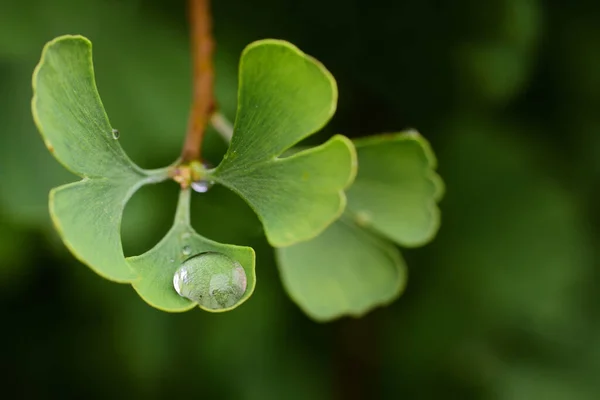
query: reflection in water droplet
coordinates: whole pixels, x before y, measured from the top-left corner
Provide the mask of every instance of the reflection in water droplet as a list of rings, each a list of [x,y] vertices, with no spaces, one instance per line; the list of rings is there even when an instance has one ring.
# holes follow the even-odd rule
[[[175,273],[172,284],[179,295],[196,302],[201,306],[208,309],[217,310],[228,308],[237,304],[245,293],[247,285],[247,279],[244,269],[238,262],[223,254],[214,252],[206,252],[193,257],[185,261]]]
[[[200,193],[204,193],[208,191],[214,184],[214,181],[200,180],[199,181],[195,181],[191,183],[191,186],[194,191]]]
[[[185,256],[187,256],[191,254],[191,250],[190,246],[186,245],[182,248],[182,254]]]
[[[113,139],[118,140],[120,136],[120,132],[116,129],[112,129],[112,135]]]

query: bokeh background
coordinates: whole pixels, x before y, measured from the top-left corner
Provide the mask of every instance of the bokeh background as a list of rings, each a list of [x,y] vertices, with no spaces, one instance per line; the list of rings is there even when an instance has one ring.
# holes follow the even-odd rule
[[[111,122],[121,133],[121,144],[142,167],[162,167],[178,157],[186,126],[190,95],[190,61],[185,2],[165,0],[0,0],[0,344],[1,392],[20,398],[76,398],[355,399],[600,399],[600,217],[600,2],[588,1],[494,0],[369,0],[215,0],[213,5],[216,41],[217,96],[224,113],[234,119],[237,63],[242,47],[254,40],[269,37],[287,39],[323,62],[337,78],[340,92],[339,112],[315,142],[337,132],[354,137],[415,127],[430,140],[439,158],[439,171],[446,183],[442,229],[431,245],[404,252],[411,273],[407,290],[399,300],[358,320],[348,318],[324,325],[310,321],[286,296],[257,218],[238,197],[218,187],[193,200],[193,220],[198,232],[216,240],[256,247],[258,286],[252,299],[231,313],[215,315],[197,310],[182,314],[167,314],[148,307],[129,286],[107,282],[71,257],[52,228],[46,207],[49,188],[74,180],[46,151],[30,116],[31,74],[45,42],[60,34],[81,33],[93,40],[97,83]],[[150,248],[169,229],[178,190],[174,183],[143,188],[126,208],[123,225],[125,254],[138,254]],[[205,144],[206,158],[217,164],[226,146],[213,132]]]

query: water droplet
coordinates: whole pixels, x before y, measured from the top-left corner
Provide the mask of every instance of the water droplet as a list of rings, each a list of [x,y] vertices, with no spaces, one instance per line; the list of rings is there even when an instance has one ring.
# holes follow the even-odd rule
[[[185,256],[187,256],[191,254],[191,247],[187,245],[185,245],[182,249],[182,254]]]
[[[245,293],[247,285],[247,279],[244,269],[238,262],[223,254],[214,252],[206,252],[193,257],[185,261],[175,273],[173,280],[174,287],[178,294],[198,303],[202,307],[215,310],[223,309],[231,307],[238,303]]]
[[[416,130],[411,128],[411,129],[406,130],[404,133],[406,136],[415,138],[420,137],[420,133]]]
[[[181,238],[182,240],[186,240],[190,238],[191,236],[192,235],[188,232],[184,232],[181,234]]]
[[[200,193],[204,193],[208,191],[214,184],[214,181],[200,180],[191,183],[191,186],[194,191]]]
[[[113,139],[118,140],[120,136],[120,132],[116,129],[112,129],[112,135]]]
[[[366,226],[370,224],[372,219],[371,213],[367,211],[359,211],[358,213],[357,211],[355,218],[355,222],[360,226]]]

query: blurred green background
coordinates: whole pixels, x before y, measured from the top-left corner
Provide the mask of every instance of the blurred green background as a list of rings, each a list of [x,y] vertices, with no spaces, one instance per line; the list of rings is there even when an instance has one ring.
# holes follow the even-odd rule
[[[256,247],[258,283],[253,299],[231,313],[214,315],[197,310],[182,314],[165,314],[146,305],[129,286],[104,281],[69,255],[51,226],[47,208],[48,189],[75,179],[48,154],[30,116],[31,74],[45,42],[60,34],[81,33],[93,41],[97,83],[113,126],[120,130],[123,148],[143,167],[162,167],[178,157],[185,130],[191,92],[186,10],[184,1],[98,0],[0,0],[0,279],[2,392],[21,398],[101,398],[334,399],[600,399],[600,259],[599,255],[600,221],[600,3],[596,1],[476,0],[368,0],[214,0],[218,100],[225,114],[234,118],[237,63],[242,48],[253,40],[269,37],[289,40],[324,63],[337,79],[340,93],[339,112],[315,142],[337,132],[353,137],[414,127],[430,140],[439,158],[439,170],[446,183],[442,228],[433,244],[404,253],[411,271],[407,291],[398,301],[359,320],[347,319],[322,325],[310,321],[286,296],[259,223],[245,203],[226,190],[217,188],[193,200],[193,220],[198,232],[216,240]],[[143,188],[126,208],[123,226],[125,253],[130,256],[147,250],[167,231],[173,215],[177,189],[175,183]],[[217,164],[226,146],[213,132],[205,145],[207,159]]]

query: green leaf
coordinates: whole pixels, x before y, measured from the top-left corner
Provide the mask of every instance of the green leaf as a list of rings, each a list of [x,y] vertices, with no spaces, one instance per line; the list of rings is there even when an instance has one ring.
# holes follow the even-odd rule
[[[392,242],[407,246],[416,246],[431,240],[439,228],[439,211],[436,205],[443,195],[443,185],[441,179],[434,171],[436,164],[435,158],[427,142],[416,132],[410,131],[406,133],[383,135],[360,139],[355,142],[360,166],[354,185],[348,190],[348,207],[341,219],[329,227],[324,233],[309,241],[277,250],[278,264],[283,283],[291,297],[308,315],[317,320],[329,320],[345,315],[359,316],[378,306],[389,303],[399,296],[405,286],[406,278],[406,268],[399,252]]]
[[[121,219],[126,202],[142,183],[135,179],[118,184],[109,180],[97,179],[87,179],[55,188],[50,193],[50,213],[55,226],[65,244],[75,257],[105,278],[119,282],[129,282],[136,277],[125,261],[121,243],[120,231]]]
[[[33,90],[32,111],[35,122],[50,152],[67,168],[84,179],[80,182],[68,184],[52,190],[50,196],[50,211],[53,221],[65,244],[75,256],[105,278],[121,282],[129,282],[136,277],[125,261],[120,240],[120,226],[122,214],[127,201],[140,186],[166,179],[166,169],[152,171],[142,170],[128,158],[115,138],[96,88],[93,69],[91,43],[86,38],[79,36],[62,36],[48,43],[44,48],[41,59],[33,74]]]
[[[284,158],[277,158],[292,146],[323,127],[334,113],[337,101],[337,88],[332,76],[322,65],[286,41],[264,40],[249,45],[242,54],[240,65],[240,84],[238,96],[238,109],[231,144],[221,164],[211,172],[212,179],[226,186],[244,198],[259,216],[270,244],[276,247],[286,246],[315,237],[342,214],[345,205],[344,189],[354,180],[356,157],[351,142],[343,136],[336,136],[321,146]]]
[[[124,178],[144,175],[142,171],[127,157],[117,140],[113,139],[113,132],[96,87],[92,59],[92,46],[90,41],[80,36],[62,36],[48,43],[44,48],[40,61],[33,74],[33,84],[34,96],[32,102],[32,110],[35,121],[51,153],[67,168],[79,176],[88,177],[99,177]]]
[[[134,271],[138,273],[139,278],[133,282],[133,287],[144,300],[152,306],[165,311],[176,312],[186,311],[198,305],[204,310],[216,312],[227,311],[238,306],[248,299],[253,293],[256,281],[255,268],[255,256],[253,248],[218,243],[208,239],[196,233],[190,224],[189,205],[191,191],[187,189],[181,191],[177,210],[174,225],[162,240],[153,248],[142,255],[128,258],[127,261]],[[244,294],[236,304],[230,307],[215,309],[204,306],[179,295],[175,290],[173,282],[176,271],[180,268],[181,264],[192,257],[206,252],[213,252],[223,254],[236,261],[243,267],[246,277],[246,288]]]
[[[277,250],[277,258],[283,283],[289,295],[311,318],[321,321],[329,320],[345,314],[358,317],[366,313],[376,306],[386,304],[397,298],[404,288],[406,280],[406,266],[397,248],[390,243],[364,230],[342,217],[315,239]]]
[[[439,228],[440,218],[437,203],[443,194],[443,183],[434,170],[436,166],[436,159],[427,141],[414,130],[400,134],[382,135],[356,140],[355,144],[360,164],[360,168],[356,181],[347,192],[348,200],[348,212],[358,224],[375,232],[402,246],[410,247],[423,245],[433,237]]]

